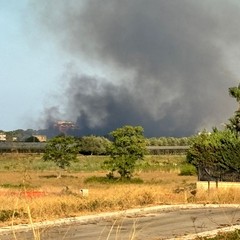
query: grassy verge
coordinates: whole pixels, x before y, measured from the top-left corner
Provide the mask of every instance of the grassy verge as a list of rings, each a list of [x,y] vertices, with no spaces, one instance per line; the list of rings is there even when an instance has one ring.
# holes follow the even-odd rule
[[[239,230],[235,230],[237,231],[231,232],[221,233],[218,235],[214,237],[207,238],[207,237],[202,238],[198,238],[195,240],[240,240],[240,232]]]
[[[49,162],[42,162],[41,155],[31,154],[33,155],[16,154],[12,155],[6,154],[0,156],[0,226],[4,226],[12,224],[28,223],[30,214],[33,221],[38,221],[51,220],[63,217],[70,217],[102,212],[163,204],[198,203],[240,203],[240,192],[231,189],[223,191],[201,192],[195,192],[195,185],[197,178],[195,175],[189,176],[186,174],[180,175],[182,167],[185,166],[184,156],[147,156],[145,160],[138,165],[134,176],[131,182],[117,181],[108,181],[106,178],[106,172],[101,169],[101,164],[107,157],[86,156],[79,156],[77,161],[72,164],[62,175],[60,179],[56,178],[58,169],[55,165]],[[80,189],[88,189],[90,194],[86,197],[82,196]],[[187,171],[193,171],[187,167]]]

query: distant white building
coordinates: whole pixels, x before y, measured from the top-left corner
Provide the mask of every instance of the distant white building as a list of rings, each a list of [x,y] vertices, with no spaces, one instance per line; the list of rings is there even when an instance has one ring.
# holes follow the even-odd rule
[[[18,142],[18,138],[16,137],[12,137],[12,141],[16,142],[17,140]]]
[[[7,139],[7,137],[5,133],[0,133],[0,141],[6,141]]]
[[[39,141],[40,142],[46,142],[47,140],[47,139],[46,135],[33,135],[33,137],[36,137]]]
[[[75,123],[71,122],[73,121],[68,121],[60,120],[62,121],[58,121],[54,123],[54,127],[58,129],[61,132],[65,133],[69,130],[71,129],[75,129],[77,128]]]

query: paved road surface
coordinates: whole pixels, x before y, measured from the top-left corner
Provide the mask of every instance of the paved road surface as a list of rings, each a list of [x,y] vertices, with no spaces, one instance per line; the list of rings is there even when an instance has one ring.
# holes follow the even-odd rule
[[[56,239],[73,240],[77,240],[81,239],[86,240],[125,240],[129,239],[140,240],[152,240],[173,238],[176,236],[181,236],[192,233],[198,233],[236,224],[240,224],[240,208],[236,207],[202,207],[198,208],[190,209],[166,209],[147,212],[128,213],[124,215],[116,216],[109,218],[92,218],[86,221],[77,222],[55,225],[50,225],[37,231],[40,235],[40,240],[51,240]],[[11,240],[15,239],[20,240],[34,240],[33,231],[29,229],[15,230],[15,238],[13,232],[14,231],[0,232],[0,240]],[[131,238],[134,234],[135,238]]]

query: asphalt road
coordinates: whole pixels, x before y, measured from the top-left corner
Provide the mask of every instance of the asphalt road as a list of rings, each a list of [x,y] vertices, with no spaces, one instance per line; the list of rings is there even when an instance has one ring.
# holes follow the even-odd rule
[[[83,221],[63,221],[61,223],[50,224],[43,227],[36,228],[36,235],[40,235],[39,239],[44,240],[62,239],[69,240],[77,240],[81,239],[86,240],[126,240],[130,239],[139,240],[147,240],[168,239],[195,233],[199,233],[227,226],[235,225],[240,223],[240,209],[238,206],[230,207],[205,207],[201,206],[200,208],[157,209],[148,211],[139,211],[107,217],[90,218]],[[27,227],[25,229],[0,231],[0,240],[11,240],[15,239],[20,240],[38,239],[34,235],[32,230]]]

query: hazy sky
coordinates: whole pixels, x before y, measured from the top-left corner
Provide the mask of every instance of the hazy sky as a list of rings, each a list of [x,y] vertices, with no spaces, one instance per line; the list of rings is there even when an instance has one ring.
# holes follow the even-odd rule
[[[0,0],[0,27],[1,31],[0,40],[0,72],[1,94],[0,106],[1,112],[0,125],[0,129],[7,130],[11,130],[21,128],[29,128],[36,127],[37,120],[49,95],[56,85],[61,74],[61,69],[64,62],[59,59],[52,46],[48,42],[38,41],[38,36],[40,33],[29,24],[30,19],[26,13],[27,1],[23,0]]]
[[[103,134],[125,124],[142,125],[147,135],[152,136],[168,135],[179,136],[192,134],[204,128],[215,126],[227,121],[236,108],[236,103],[228,95],[228,87],[239,85],[240,46],[240,2],[233,0],[205,0],[201,1],[185,0],[66,0],[0,0],[0,72],[1,94],[0,106],[1,112],[0,129],[6,130],[48,127],[49,122],[60,119],[76,121],[84,134]]]

